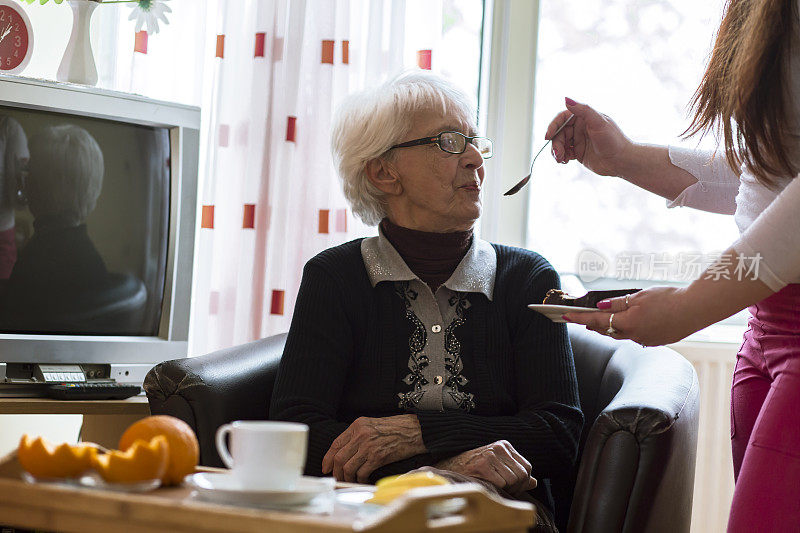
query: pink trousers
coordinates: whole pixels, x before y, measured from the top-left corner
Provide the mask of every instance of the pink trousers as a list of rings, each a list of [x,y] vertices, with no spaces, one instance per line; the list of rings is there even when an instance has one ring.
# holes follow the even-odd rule
[[[728,527],[728,532],[800,532],[800,284],[792,284],[750,308],[751,316],[734,372],[731,401],[731,435],[734,472],[736,482]]]

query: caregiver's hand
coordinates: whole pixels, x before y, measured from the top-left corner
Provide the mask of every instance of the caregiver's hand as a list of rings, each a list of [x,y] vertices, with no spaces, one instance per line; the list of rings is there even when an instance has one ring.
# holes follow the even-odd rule
[[[609,176],[621,176],[628,156],[634,145],[624,134],[611,118],[584,104],[578,103],[566,97],[565,101],[567,109],[558,114],[549,125],[545,138],[550,139],[558,128],[574,113],[575,119],[552,139],[552,151],[556,161],[563,163],[576,159],[587,168],[600,175]]]
[[[570,313],[563,316],[567,321],[584,325],[590,329],[617,339],[630,339],[645,346],[652,346],[668,344],[678,341],[706,326],[704,319],[688,306],[684,288],[654,287],[630,295],[626,304],[626,296],[601,301],[598,306],[603,312]],[[612,313],[614,333],[609,333],[609,319]]]
[[[324,474],[332,473],[337,480],[342,481],[366,483],[374,470],[387,464],[420,454],[426,451],[422,438],[420,424],[415,414],[406,414],[379,418],[360,417],[335,439],[323,459],[321,467]]]

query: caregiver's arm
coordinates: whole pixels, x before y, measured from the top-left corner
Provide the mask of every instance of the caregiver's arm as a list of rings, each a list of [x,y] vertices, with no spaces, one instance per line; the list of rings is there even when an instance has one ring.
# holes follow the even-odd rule
[[[553,138],[553,152],[557,161],[564,163],[575,158],[587,168],[600,175],[620,177],[635,185],[665,198],[671,202],[670,206],[683,205],[714,212],[729,214],[735,209],[734,199],[738,188],[738,175],[727,166],[723,157],[714,158],[712,153],[689,151],[661,146],[636,143],[627,138],[611,118],[596,111],[588,105],[567,102],[567,110],[556,116],[549,126],[546,138],[550,138],[558,128],[572,113],[577,118]],[[713,185],[709,191],[708,184],[724,184],[722,189]],[[694,199],[700,195],[700,202]]]
[[[746,307],[764,299],[800,277],[800,212],[797,208],[800,203],[800,180],[794,179],[731,247],[700,278],[685,288],[653,287],[629,297],[630,308],[626,309],[624,298],[612,299],[610,308],[603,313],[572,313],[566,316],[571,321],[587,325],[591,329],[602,332],[608,328],[609,320],[608,312],[615,312],[614,327],[625,337],[647,345],[659,345],[675,342]]]
[[[800,278],[800,180],[795,178],[789,184],[722,257],[699,278],[686,288],[681,308],[694,320],[694,331],[723,319],[746,307],[762,300]],[[718,272],[726,273],[728,280]]]
[[[603,312],[570,313],[563,316],[567,321],[582,324],[595,331],[606,334],[610,321],[610,313],[614,314],[613,325],[617,332],[613,337],[630,339],[647,346],[665,345],[676,342],[699,330],[730,316],[738,311],[771,295],[773,291],[763,281],[745,276],[740,279],[729,270],[728,278],[716,277],[713,272],[725,270],[728,266],[724,260],[720,260],[710,267],[702,276],[687,287],[652,287],[630,296],[627,305],[624,297],[598,303]],[[722,257],[736,257],[736,251],[730,247]]]

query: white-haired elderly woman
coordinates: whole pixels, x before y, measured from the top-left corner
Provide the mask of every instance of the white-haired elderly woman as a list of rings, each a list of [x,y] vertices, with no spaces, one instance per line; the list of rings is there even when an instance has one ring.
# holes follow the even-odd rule
[[[90,239],[87,230],[86,219],[94,209],[102,188],[104,172],[103,154],[96,140],[84,129],[74,125],[47,126],[29,139],[30,159],[29,168],[22,190],[29,209],[34,218],[34,232],[19,254],[8,281],[0,326],[19,328],[41,328],[49,316],[66,312],[71,302],[95,288],[100,290],[107,277],[105,264]]]
[[[313,475],[333,474],[337,479],[364,482],[428,465],[482,479],[507,492],[518,495],[539,484],[532,493],[552,512],[551,484],[565,486],[574,466],[582,422],[573,358],[565,327],[525,308],[530,302],[541,302],[548,290],[559,286],[559,276],[545,259],[533,252],[485,242],[472,233],[481,212],[481,190],[484,179],[484,159],[492,156],[492,142],[476,133],[475,110],[463,92],[444,79],[431,74],[405,74],[376,89],[351,96],[341,105],[333,130],[333,149],[346,196],[355,214],[369,224],[379,224],[378,236],[354,241],[324,251],[307,262],[272,399],[270,418],[302,422],[311,426],[306,473]]]

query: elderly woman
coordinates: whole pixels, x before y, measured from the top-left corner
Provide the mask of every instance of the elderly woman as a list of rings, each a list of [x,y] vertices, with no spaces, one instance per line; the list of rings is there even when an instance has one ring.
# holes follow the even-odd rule
[[[533,493],[542,503],[540,515],[554,511],[550,485],[564,487],[573,470],[582,423],[574,365],[566,328],[526,309],[528,303],[541,301],[548,290],[559,286],[558,274],[537,253],[481,241],[472,231],[480,215],[485,158],[492,156],[492,141],[476,135],[474,107],[463,93],[441,77],[420,73],[403,75],[378,89],[349,97],[342,106],[333,129],[333,149],[346,196],[354,212],[368,224],[379,224],[379,236],[356,240],[320,253],[306,264],[290,330],[272,398],[270,418],[308,423],[310,430],[306,473],[313,475],[333,474],[337,479],[364,482],[428,465],[481,479],[514,495],[539,485]]]

